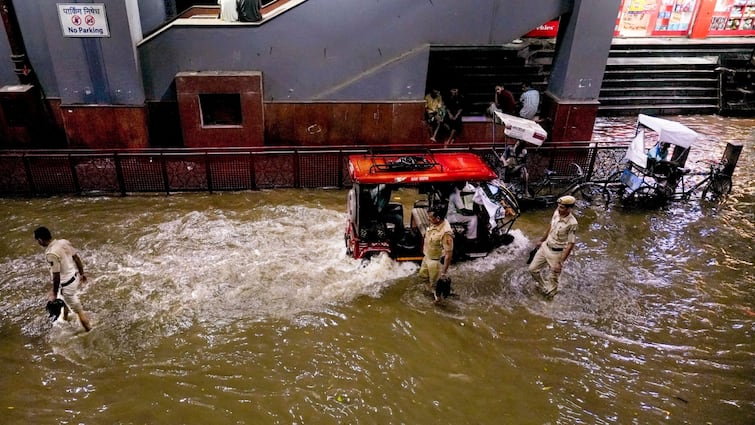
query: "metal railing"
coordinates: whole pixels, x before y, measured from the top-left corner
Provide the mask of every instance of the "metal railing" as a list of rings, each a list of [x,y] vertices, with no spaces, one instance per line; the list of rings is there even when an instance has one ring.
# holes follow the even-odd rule
[[[347,164],[348,155],[382,151],[397,151],[397,146],[373,146],[369,149],[360,147],[335,147],[326,149],[278,148],[261,148],[256,150],[234,149],[187,149],[120,151],[93,151],[71,150],[39,151],[0,151],[0,196],[35,196],[79,194],[101,194],[124,195],[132,193],[169,193],[199,191],[212,192],[254,190],[273,188],[307,188],[346,187],[351,185]],[[589,180],[597,181],[604,180],[621,166],[626,145],[621,146],[543,147],[530,150],[528,168],[532,181],[542,176],[546,168],[564,174],[569,164],[576,161],[585,171]],[[502,146],[478,146],[455,147],[436,151],[469,151],[479,154],[493,169],[500,168],[500,161],[495,153],[502,154]],[[426,152],[427,146],[400,146],[401,152]]]

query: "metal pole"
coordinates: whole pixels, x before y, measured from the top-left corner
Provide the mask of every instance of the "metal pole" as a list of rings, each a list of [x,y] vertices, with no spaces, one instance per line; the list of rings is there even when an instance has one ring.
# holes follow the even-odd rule
[[[11,59],[15,66],[14,71],[17,75],[21,84],[27,84],[39,87],[39,82],[27,57],[21,30],[17,20],[16,14],[11,0],[0,0],[0,12],[11,50]]]

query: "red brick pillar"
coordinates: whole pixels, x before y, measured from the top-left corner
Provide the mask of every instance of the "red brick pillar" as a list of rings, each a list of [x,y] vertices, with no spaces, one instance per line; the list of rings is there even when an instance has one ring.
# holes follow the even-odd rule
[[[545,121],[541,124],[548,130],[551,142],[557,143],[590,141],[591,139],[599,104],[598,100],[562,100],[550,92],[546,92],[542,99],[540,119]]]

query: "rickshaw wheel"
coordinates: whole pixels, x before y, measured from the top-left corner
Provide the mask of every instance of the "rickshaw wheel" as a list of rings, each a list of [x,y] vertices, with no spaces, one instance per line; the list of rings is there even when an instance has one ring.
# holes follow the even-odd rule
[[[719,177],[719,178],[712,180],[703,190],[701,197],[703,199],[708,199],[708,194],[710,194],[710,200],[716,200],[721,196],[730,193],[732,188],[732,183],[731,178],[727,177]]]
[[[344,237],[346,249],[346,253],[348,256],[352,256],[353,255],[353,251],[351,248],[351,238],[349,234],[345,232]]]
[[[668,199],[663,192],[656,187],[652,186],[643,186],[638,189],[628,196],[624,198],[623,204],[630,207],[649,208],[654,208],[665,204]]]
[[[589,182],[580,185],[573,189],[569,194],[573,196],[581,203],[587,205],[598,205],[607,206],[610,201],[610,195],[604,184],[600,183]]]
[[[626,187],[621,181],[620,178],[622,174],[622,171],[618,171],[609,176],[603,184],[602,182],[603,190],[603,195],[607,199],[605,200],[606,204],[610,204],[611,202],[616,200],[620,201],[623,199]]]

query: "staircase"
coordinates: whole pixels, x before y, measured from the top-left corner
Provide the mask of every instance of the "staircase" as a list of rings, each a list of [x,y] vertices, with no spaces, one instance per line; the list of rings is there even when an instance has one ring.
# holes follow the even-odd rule
[[[609,57],[600,93],[599,114],[604,116],[619,115],[635,115],[639,113],[654,115],[695,114],[715,114],[718,109],[718,82],[717,73],[713,70],[718,66],[719,56],[693,56],[689,57]]]
[[[641,44],[631,40],[622,40],[611,47],[599,98],[600,104],[598,114],[602,116],[632,116],[641,113],[653,115],[701,114],[714,114],[722,112],[719,97],[719,73],[715,70],[725,61],[721,58],[749,56],[754,44],[719,44],[714,41],[691,42],[685,39],[677,43],[670,42]],[[466,92],[470,115],[481,115],[491,100],[494,85],[503,83],[518,97],[520,82],[530,79],[541,92],[546,89],[552,63],[553,49],[545,42],[536,40],[522,45],[509,45],[499,48],[435,49],[431,50],[428,84],[443,80],[449,76],[463,82],[461,89]],[[441,91],[447,86],[440,85]]]
[[[451,86],[456,85],[465,97],[467,107],[464,115],[483,115],[493,100],[495,86],[502,84],[518,98],[522,81],[530,81],[535,88],[544,91],[547,87],[547,76],[541,64],[528,62],[526,58],[530,51],[526,45],[514,44],[507,44],[502,46],[488,47],[432,47],[430,54],[427,87],[428,92],[431,88],[437,88],[445,94]]]
[[[720,114],[728,116],[755,116],[755,64],[752,59],[755,54],[755,48],[749,53],[731,53],[723,54],[721,58],[721,66],[719,70],[721,73],[720,81],[721,87],[721,107]]]
[[[613,44],[609,56],[599,98],[599,115],[604,116],[635,115],[642,113],[655,115],[696,114],[716,114],[720,111],[719,92],[719,75],[716,69],[721,62],[721,55],[751,49],[744,44],[720,44],[713,40],[706,40],[695,42],[681,38],[678,42],[672,42],[639,44],[626,39]]]

